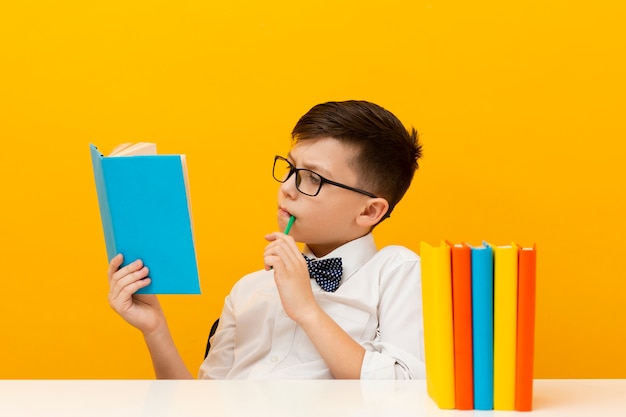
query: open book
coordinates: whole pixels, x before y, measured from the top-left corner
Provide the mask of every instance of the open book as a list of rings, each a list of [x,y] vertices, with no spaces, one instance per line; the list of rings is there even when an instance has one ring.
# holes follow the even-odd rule
[[[200,294],[200,289],[194,240],[187,171],[185,155],[158,155],[155,143],[140,142],[135,144],[127,143],[119,145],[107,156],[102,155],[95,145],[90,145],[93,169],[107,253],[109,261],[118,253],[124,254],[124,265],[140,258],[150,270],[151,284],[137,293],[166,294]]]

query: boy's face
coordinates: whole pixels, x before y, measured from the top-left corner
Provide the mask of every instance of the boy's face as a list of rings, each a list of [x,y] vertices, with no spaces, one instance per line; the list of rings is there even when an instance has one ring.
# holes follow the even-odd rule
[[[323,256],[338,247],[364,234],[364,228],[358,225],[356,220],[371,198],[353,191],[324,183],[317,196],[309,196],[297,191],[294,174],[285,182],[280,185],[278,196],[278,222],[280,229],[283,230],[292,214],[297,218],[289,234],[297,241],[306,243],[316,256]],[[290,163],[297,168],[306,168],[330,180],[354,187],[358,187],[358,177],[354,170],[349,166],[348,161],[354,157],[356,150],[332,138],[320,138],[297,143],[286,156]]]

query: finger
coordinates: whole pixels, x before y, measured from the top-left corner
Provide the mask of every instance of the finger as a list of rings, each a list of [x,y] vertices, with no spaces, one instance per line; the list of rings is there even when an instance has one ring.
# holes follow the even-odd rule
[[[143,261],[140,259],[136,259],[136,260],[121,268],[113,272],[112,279],[114,280],[118,280],[143,268]]]
[[[140,270],[136,271],[121,277],[113,279],[111,283],[110,293],[112,297],[117,298],[123,292],[125,288],[137,282],[145,281],[147,278],[150,270],[146,267],[142,267]]]
[[[268,241],[275,241],[281,238],[288,237],[292,237],[284,234],[285,233],[276,232],[272,232],[272,233],[265,235],[264,238]]]
[[[265,239],[269,241],[274,241],[283,240],[296,242],[292,236],[282,233],[278,232],[274,232],[265,236]]]
[[[304,258],[301,256],[301,252],[293,237],[278,232],[274,232],[265,236],[266,240],[270,242],[265,248],[264,253],[265,269],[267,270],[271,269],[277,261],[283,262],[287,268],[294,268],[300,261],[304,262]]]
[[[139,290],[146,287],[151,283],[151,280],[148,276],[147,278],[138,280],[130,283],[122,288],[121,292],[119,294],[120,300],[130,300],[135,293]]]
[[[133,282],[126,286],[122,288],[120,292],[116,294],[111,293],[109,296],[109,303],[115,311],[122,312],[129,309],[133,304],[133,295],[139,290],[148,286],[151,282],[150,277],[145,279]]]
[[[263,257],[264,255],[265,269],[267,270],[271,269],[277,262],[281,262],[285,256],[286,252],[284,243],[281,243],[280,240],[275,240],[277,241],[272,242],[265,247]]]
[[[264,269],[267,271],[272,270],[276,261],[279,258],[272,256],[268,256],[264,257]]]
[[[276,244],[269,244],[265,249],[264,253],[264,257],[265,269],[268,270],[273,268],[279,264],[283,263],[284,250],[282,249],[280,245]]]
[[[290,266],[295,266],[299,263],[302,263],[304,260],[301,250],[296,243],[294,239],[290,236],[283,236],[280,240],[281,244],[279,245],[284,252],[283,257],[289,261]]]
[[[296,272],[299,267],[299,262],[304,260],[299,251],[294,252],[289,245],[276,245],[271,251],[269,255],[266,258],[266,263],[276,268],[278,272],[288,271],[290,276],[291,275]]]
[[[140,288],[142,288],[150,284],[151,280],[147,275],[148,271],[143,269],[141,270],[129,275],[118,281],[116,283],[111,289],[109,293],[109,298],[112,300],[116,300],[120,299],[124,301],[130,299],[135,292]]]
[[[293,237],[279,233],[272,233],[274,234],[267,235],[266,238],[269,242],[265,249],[271,249],[280,246],[288,248],[294,253],[300,253],[300,250],[297,245]]]
[[[123,255],[120,253],[113,257],[110,262],[107,273],[107,275],[110,283],[112,276],[119,268],[123,262]]]
[[[273,260],[272,262],[268,262],[271,267],[275,261],[280,260],[280,255],[279,257],[280,249],[281,245],[279,241],[273,241],[265,247],[263,255],[265,260],[268,261]]]

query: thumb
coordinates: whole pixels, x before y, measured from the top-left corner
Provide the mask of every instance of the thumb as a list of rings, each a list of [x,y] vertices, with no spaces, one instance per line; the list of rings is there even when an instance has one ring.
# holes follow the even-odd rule
[[[277,240],[280,235],[280,233],[278,232],[274,232],[264,236],[265,240],[266,240],[269,242],[271,242]]]

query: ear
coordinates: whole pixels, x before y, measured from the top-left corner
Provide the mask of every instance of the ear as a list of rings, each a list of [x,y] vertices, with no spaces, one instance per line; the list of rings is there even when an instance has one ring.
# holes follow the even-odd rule
[[[368,199],[367,203],[359,215],[357,219],[357,224],[362,227],[370,228],[374,226],[380,222],[387,212],[389,208],[389,204],[386,199],[382,198],[372,198]]]

